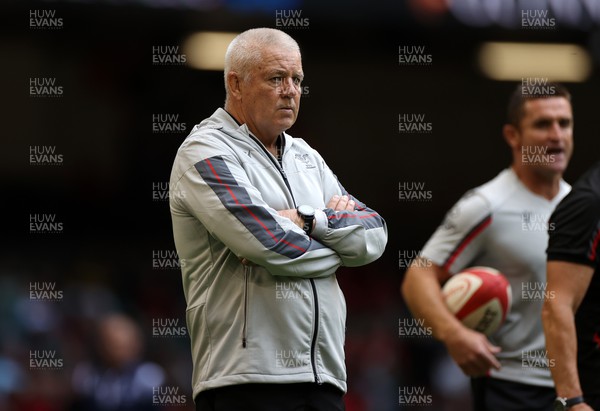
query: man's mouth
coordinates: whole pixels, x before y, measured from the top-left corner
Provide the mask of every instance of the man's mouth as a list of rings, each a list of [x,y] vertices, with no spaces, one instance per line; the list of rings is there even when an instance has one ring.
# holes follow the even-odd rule
[[[556,147],[548,147],[546,153],[552,155],[557,155],[562,154],[565,152],[564,148]]]

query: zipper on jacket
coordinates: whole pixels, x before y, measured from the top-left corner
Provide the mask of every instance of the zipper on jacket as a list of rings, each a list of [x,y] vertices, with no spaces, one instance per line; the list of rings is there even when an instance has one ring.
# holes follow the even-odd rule
[[[319,305],[316,287],[314,279],[310,279],[315,305],[315,314],[314,329],[311,344],[311,354],[310,352],[311,362],[315,383],[322,384],[317,372],[316,355],[316,347],[319,328]],[[274,157],[259,140],[249,133],[249,135],[257,144],[271,161],[282,176],[285,184],[288,189],[293,201],[294,208],[297,207],[293,193],[285,172],[283,168],[283,164],[278,162]],[[243,336],[243,347],[246,348],[246,325],[247,305],[248,301],[247,294],[247,286],[248,280],[246,266],[245,271],[245,278],[246,286],[244,319]]]
[[[244,268],[244,301],[243,318],[242,341],[242,347],[245,348],[247,347],[247,326],[248,304],[248,281],[249,283],[248,273],[249,267],[245,265]]]
[[[274,157],[258,139],[250,133],[247,134],[253,139],[271,161],[282,177],[287,188],[292,198],[294,208],[297,207],[293,193],[282,164],[277,161]],[[249,280],[248,275],[249,266],[244,266],[244,305],[242,339],[242,347],[247,348],[247,326],[248,304],[248,284]],[[316,373],[315,363],[313,358],[313,369],[315,369],[315,379],[318,383],[318,377]],[[316,290],[313,283],[313,292],[315,295],[315,302],[316,300]],[[313,336],[313,347],[316,342]],[[283,151],[282,156],[283,158]]]
[[[297,206],[293,193],[282,164],[278,162],[275,158],[266,148],[259,140],[250,133],[248,135],[254,140],[267,156],[271,161],[279,172],[283,179],[285,184],[288,189],[293,201],[293,207],[296,208]],[[283,157],[283,151],[282,153],[282,159]],[[281,138],[284,139],[283,135]]]
[[[314,298],[315,314],[314,329],[311,344],[311,362],[313,370],[314,377],[317,384],[321,384],[321,381],[319,377],[317,372],[316,355],[316,348],[317,338],[319,330],[319,308],[318,297],[316,287],[314,280],[311,277],[310,281],[313,293]]]

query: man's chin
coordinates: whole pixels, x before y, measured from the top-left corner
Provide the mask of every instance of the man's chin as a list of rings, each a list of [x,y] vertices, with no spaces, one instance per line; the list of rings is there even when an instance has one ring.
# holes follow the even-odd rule
[[[278,127],[282,132],[287,130],[291,128],[295,122],[296,121],[282,121],[278,123]]]
[[[552,163],[545,165],[540,165],[536,168],[538,168],[538,173],[547,177],[561,177],[567,168],[568,162],[560,162]]]

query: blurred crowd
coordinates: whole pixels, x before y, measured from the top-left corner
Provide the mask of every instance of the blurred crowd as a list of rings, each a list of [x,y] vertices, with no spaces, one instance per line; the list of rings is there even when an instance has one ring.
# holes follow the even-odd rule
[[[158,271],[154,270],[124,282],[116,281],[107,274],[82,275],[78,278],[66,279],[57,274],[30,281],[34,276],[5,273],[0,278],[0,411],[133,411],[192,410],[190,346],[185,326],[185,308],[178,270]],[[398,387],[423,387],[432,400],[425,408],[432,410],[468,410],[468,387],[457,369],[447,358],[442,347],[431,338],[421,339],[404,338],[398,335],[398,320],[408,315],[399,302],[397,273],[381,274],[376,266],[340,270],[338,277],[347,300],[348,312],[346,351],[349,390],[345,399],[347,411],[388,411],[409,408],[398,403]]]

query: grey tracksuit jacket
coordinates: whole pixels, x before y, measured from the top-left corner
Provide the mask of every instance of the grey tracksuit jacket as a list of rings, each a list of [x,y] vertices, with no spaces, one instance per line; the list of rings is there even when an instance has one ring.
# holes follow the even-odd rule
[[[193,396],[204,390],[229,385],[248,383],[295,383],[306,382],[329,383],[345,391],[344,339],[346,314],[345,301],[334,272],[340,266],[359,266],[374,261],[383,253],[387,240],[387,227],[380,215],[358,201],[354,211],[334,211],[324,207],[333,195],[347,194],[320,155],[301,139],[282,134],[285,144],[280,164],[248,130],[246,125],[239,126],[225,110],[219,108],[212,116],[194,127],[177,152],[170,179],[170,205],[176,249],[180,258],[187,309],[186,318],[192,346],[193,372]],[[279,215],[276,210],[293,209],[303,204],[316,208],[316,226],[309,237],[290,220]],[[241,264],[241,257],[251,261],[251,266]]]

